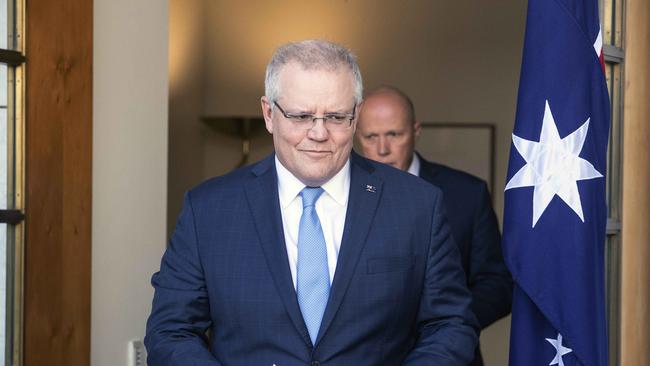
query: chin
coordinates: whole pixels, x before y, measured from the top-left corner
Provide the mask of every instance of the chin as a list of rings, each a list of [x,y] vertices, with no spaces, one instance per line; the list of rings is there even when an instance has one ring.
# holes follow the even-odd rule
[[[316,172],[312,171],[307,172],[302,172],[301,176],[299,177],[302,182],[310,186],[319,186],[323,184],[331,178],[331,176],[325,174],[321,171]]]
[[[330,178],[320,177],[307,177],[303,179],[301,179],[301,182],[310,187],[317,187],[321,186],[327,182]]]

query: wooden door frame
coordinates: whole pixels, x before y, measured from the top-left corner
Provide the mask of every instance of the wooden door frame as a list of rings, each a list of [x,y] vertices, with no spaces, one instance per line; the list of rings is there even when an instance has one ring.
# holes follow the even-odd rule
[[[93,0],[26,0],[26,78],[25,193],[24,356],[24,366],[52,365],[90,365],[91,280],[92,100]]]
[[[650,149],[647,145],[650,138],[650,57],[650,3],[644,0],[626,0],[625,38],[625,52],[623,130],[622,240],[621,281],[621,332],[620,365],[641,366],[650,363],[650,299],[650,227],[647,222],[650,215],[650,191],[647,186],[650,181]]]

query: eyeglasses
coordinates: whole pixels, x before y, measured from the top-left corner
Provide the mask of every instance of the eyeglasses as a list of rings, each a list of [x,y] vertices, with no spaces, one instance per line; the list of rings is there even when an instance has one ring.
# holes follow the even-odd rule
[[[333,131],[346,130],[350,128],[355,117],[356,107],[356,103],[355,103],[351,114],[333,113],[328,113],[321,117],[316,117],[315,115],[307,113],[293,113],[285,112],[283,108],[274,100],[274,105],[278,108],[285,118],[293,122],[294,126],[301,129],[308,130],[314,127],[318,119],[323,120],[324,125],[328,130]]]

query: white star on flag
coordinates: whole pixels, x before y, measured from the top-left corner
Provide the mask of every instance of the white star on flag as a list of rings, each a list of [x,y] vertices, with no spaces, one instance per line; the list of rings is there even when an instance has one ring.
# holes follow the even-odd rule
[[[572,349],[562,346],[562,335],[558,333],[557,339],[545,338],[556,350],[556,355],[549,365],[554,365],[565,366],[562,358],[565,354],[572,352]]]
[[[531,141],[512,134],[514,146],[527,163],[515,174],[506,185],[505,190],[522,187],[534,186],[533,207],[533,228],[555,195],[559,196],[580,218],[584,223],[584,217],[577,185],[577,181],[603,177],[601,173],[596,170],[591,163],[579,156],[584,144],[589,125],[589,117],[580,127],[564,138],[561,139],[548,102],[546,101],[540,138],[539,142]]]

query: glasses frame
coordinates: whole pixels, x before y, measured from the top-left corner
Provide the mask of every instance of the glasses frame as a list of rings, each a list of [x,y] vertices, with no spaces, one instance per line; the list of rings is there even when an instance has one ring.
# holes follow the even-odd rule
[[[288,113],[281,107],[277,101],[273,101],[273,103],[279,110],[285,118],[295,123],[302,124],[310,127],[304,129],[308,130],[314,127],[316,123],[316,120],[320,119],[323,120],[323,124],[327,129],[328,121],[336,121],[331,113],[329,116],[327,114],[321,117],[305,113],[297,114]],[[352,122],[356,116],[356,109],[357,103],[355,102],[353,106],[352,114],[344,114],[348,119],[348,124],[344,127],[348,128],[352,126]],[[311,116],[311,125],[295,120],[299,115],[302,116]],[[343,123],[339,124],[335,124],[336,126],[343,125]]]

